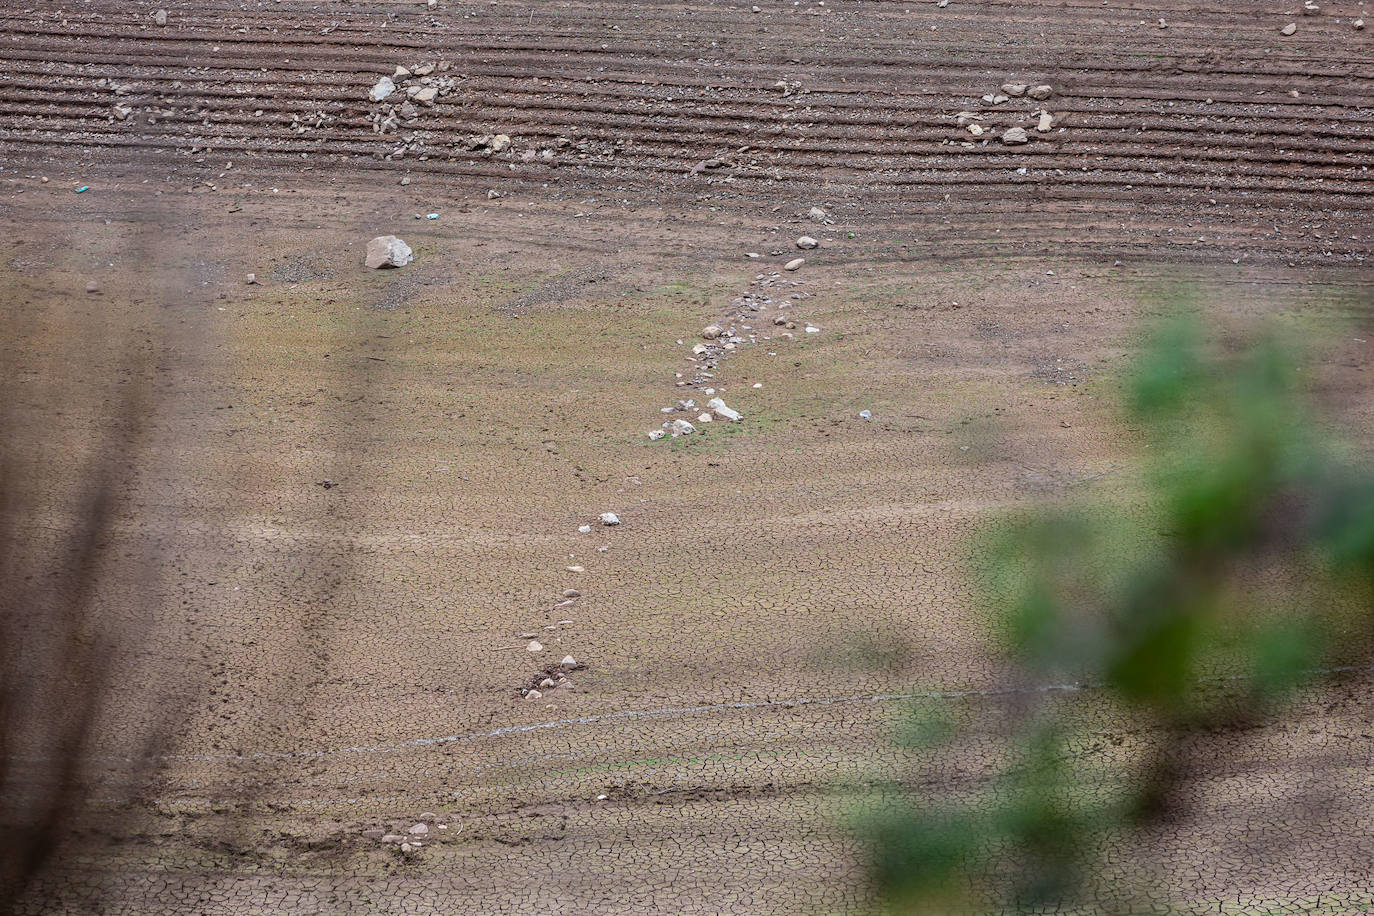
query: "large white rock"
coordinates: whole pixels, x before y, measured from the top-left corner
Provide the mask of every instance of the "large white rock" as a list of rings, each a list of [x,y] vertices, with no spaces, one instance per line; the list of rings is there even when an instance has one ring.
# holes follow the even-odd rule
[[[691,435],[696,431],[694,426],[690,422],[683,419],[677,419],[673,421],[671,426],[674,433],[680,435]]]
[[[613,527],[620,525],[620,520],[617,514],[613,512],[604,512],[599,515],[599,519],[603,526]]]
[[[366,266],[375,269],[390,267],[401,267],[413,261],[413,250],[403,241],[393,235],[375,237],[368,243],[366,251]]]
[[[731,408],[729,408],[721,398],[717,397],[707,402],[706,407],[712,411],[717,418],[733,422],[737,422],[742,420],[742,415]]]

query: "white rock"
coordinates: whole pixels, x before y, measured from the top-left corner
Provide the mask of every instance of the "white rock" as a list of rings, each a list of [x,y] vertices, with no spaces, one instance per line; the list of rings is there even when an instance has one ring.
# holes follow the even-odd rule
[[[1053,117],[1048,111],[1042,111],[1039,116],[1039,120],[1036,128],[1038,132],[1047,132],[1051,129],[1053,122]]]
[[[563,597],[573,599],[580,597],[582,593],[578,590],[573,588],[563,590],[562,595]],[[583,533],[589,533],[592,527],[588,525],[581,527],[586,529]]]
[[[791,260],[784,265],[784,270],[791,271],[796,271],[805,264],[805,258],[796,258]]]
[[[714,421],[711,413],[703,412],[696,418],[698,423],[708,423]]]
[[[613,512],[605,512],[598,516],[599,520],[603,526],[612,527],[617,526],[621,523],[617,514]]]
[[[810,325],[805,328],[806,333],[820,333],[820,328]]]
[[[1047,85],[1036,85],[1027,90],[1027,95],[1033,99],[1042,101],[1047,99],[1051,96],[1053,91],[1051,86]]]
[[[661,429],[651,430],[647,435],[649,439],[654,440],[662,439],[666,436],[666,432]],[[589,525],[587,530],[590,530]]]
[[[577,667],[577,663],[574,657],[570,655],[566,655],[560,662],[561,667],[565,669],[573,669]]]
[[[541,691],[535,689],[531,689],[525,694],[524,699],[529,700],[536,700],[542,697]]]
[[[743,417],[738,412],[728,407],[721,398],[713,398],[706,405],[714,414],[718,419],[734,422],[740,421]]]
[[[678,435],[691,435],[696,431],[694,426],[689,422],[683,419],[677,419],[672,422],[671,427],[672,431]]]
[[[544,647],[541,643],[536,640],[532,640],[527,646],[527,650],[532,653],[537,653],[543,651]]]
[[[796,246],[800,249],[814,249],[819,247],[819,241],[812,237],[804,235],[796,239]]]
[[[403,241],[393,235],[375,237],[367,245],[365,262],[367,267],[375,269],[390,267],[401,267],[413,261],[413,250]]]
[[[1001,86],[1001,91],[1011,97],[1020,97],[1026,94],[1028,87],[1026,84],[1018,84],[1008,83]]]
[[[862,419],[869,420],[871,419],[871,411],[865,409],[859,412],[858,416]]]
[[[409,843],[402,843],[400,848],[403,853],[408,853],[412,852],[414,847]]]
[[[586,524],[579,526],[578,531],[583,534],[590,533],[592,529],[590,525]]]
[[[1013,127],[1007,129],[1003,134],[1001,139],[1004,144],[1011,145],[1019,145],[1027,143],[1029,139],[1028,135],[1024,128],[1018,127]]]
[[[509,147],[512,141],[508,135],[502,134],[498,134],[490,141],[489,148],[494,152],[500,152]]]
[[[382,76],[369,92],[369,97],[371,101],[376,102],[382,101],[392,94],[396,88],[395,84],[390,77]]]
[[[167,22],[167,11],[164,9],[158,9],[153,15],[155,23],[159,26],[165,26]]]
[[[393,82],[399,82],[411,76],[411,71],[407,68],[401,65],[398,65],[392,77]]]
[[[427,836],[430,828],[424,823],[417,823],[408,828],[407,832],[413,836]]]
[[[808,212],[808,217],[814,221],[824,221],[827,217],[827,213],[821,208],[813,205]]]
[[[1292,36],[1297,31],[1297,27],[1296,23],[1289,23],[1280,30],[1281,34],[1285,36]]]
[[[701,336],[707,340],[714,340],[720,337],[723,333],[723,329],[717,325],[711,324],[702,329]]]
[[[709,348],[704,344],[699,343],[694,346],[692,350],[694,355],[703,355],[709,352]]]
[[[438,92],[437,87],[429,86],[421,89],[413,95],[414,101],[427,105],[432,105],[437,96]]]

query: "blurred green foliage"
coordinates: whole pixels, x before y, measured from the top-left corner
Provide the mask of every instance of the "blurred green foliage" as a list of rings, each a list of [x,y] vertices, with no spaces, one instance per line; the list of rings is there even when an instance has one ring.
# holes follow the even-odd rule
[[[913,791],[866,822],[876,883],[894,912],[1027,912],[1051,906],[1093,906],[1091,875],[1104,834],[1143,829],[1169,815],[1172,791],[1188,776],[1177,752],[1190,735],[1253,723],[1275,714],[1293,688],[1338,666],[1367,665],[1374,605],[1374,473],[1321,424],[1305,386],[1302,359],[1271,330],[1240,344],[1207,334],[1197,321],[1178,315],[1155,326],[1126,382],[1122,423],[1141,441],[1145,472],[1138,501],[1130,506],[1089,497],[1038,509],[1001,525],[977,544],[981,582],[1016,684],[1086,684],[1118,706],[1129,727],[1156,736],[1135,759],[1117,763],[1116,793],[1082,792],[1065,746],[1075,735],[1068,701],[1026,688],[1005,729],[1009,754],[974,793],[954,799]],[[909,746],[958,751],[961,734],[947,718],[928,708],[916,711],[900,739]]]

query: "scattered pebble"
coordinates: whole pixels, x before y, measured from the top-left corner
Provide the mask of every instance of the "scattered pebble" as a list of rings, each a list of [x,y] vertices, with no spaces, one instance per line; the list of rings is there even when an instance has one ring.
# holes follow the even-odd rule
[[[789,261],[784,265],[784,270],[789,271],[795,271],[805,264],[805,258],[796,258]]]
[[[1292,36],[1297,30],[1297,23],[1289,23],[1279,30],[1283,36]]]

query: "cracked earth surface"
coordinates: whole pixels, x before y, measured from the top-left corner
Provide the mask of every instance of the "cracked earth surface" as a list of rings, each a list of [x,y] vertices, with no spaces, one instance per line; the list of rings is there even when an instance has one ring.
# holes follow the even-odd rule
[[[1278,13],[955,4],[939,13],[887,3],[780,8],[577,5],[398,5],[200,4],[156,28],[145,9],[101,2],[62,14],[7,11],[3,195],[6,388],[11,409],[49,432],[14,451],[44,476],[33,543],[54,539],[69,512],[71,480],[111,410],[106,378],[149,377],[155,399],[147,470],[128,484],[119,538],[159,549],[156,577],[116,579],[101,607],[116,617],[148,598],[157,625],[120,659],[129,673],[98,747],[117,795],[121,754],[169,702],[186,711],[125,826],[31,903],[35,913],[817,913],[862,911],[870,902],[847,818],[908,765],[891,733],[911,694],[935,695],[978,735],[965,764],[939,777],[949,794],[968,791],[1000,756],[994,722],[1008,699],[962,554],[969,535],[1007,509],[1083,488],[1128,494],[1140,444],[1121,437],[1112,409],[1116,379],[1160,290],[1194,283],[1204,309],[1231,322],[1271,316],[1330,338],[1318,368],[1343,425],[1367,443],[1373,409],[1366,335],[1349,331],[1368,303],[1366,39],[1326,16],[1282,40]],[[1368,677],[1355,671],[1346,685],[1304,693],[1285,724],[1207,740],[1218,771],[1189,789],[1190,815],[1118,862],[1159,872],[1160,904],[1184,912],[1356,912],[1372,905]],[[400,62],[458,59],[467,89],[414,126],[432,139],[501,129],[515,140],[510,156],[391,154],[398,140],[365,124],[367,86]],[[1007,78],[1053,83],[1064,133],[1017,151],[969,143],[952,118]],[[1056,693],[1082,723],[1085,785],[1153,738],[1127,730],[1092,689]],[[398,272],[361,269],[367,238],[400,234],[417,258]],[[111,120],[97,77],[131,86],[136,116]],[[745,420],[698,422],[711,388]],[[646,432],[681,417],[697,432],[651,442]],[[284,124],[306,109],[333,117],[304,132]],[[524,160],[564,135],[578,152]],[[565,686],[535,689],[574,656]],[[21,757],[35,786],[47,763]]]

